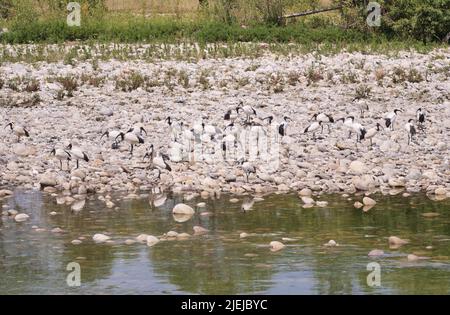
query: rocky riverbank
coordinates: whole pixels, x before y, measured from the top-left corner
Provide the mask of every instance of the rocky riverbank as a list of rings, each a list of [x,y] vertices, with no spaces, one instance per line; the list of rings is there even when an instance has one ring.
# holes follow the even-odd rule
[[[392,56],[342,53],[334,56],[303,55],[299,56],[278,56],[269,54],[257,59],[207,59],[196,62],[172,61],[153,62],[137,61],[95,60],[29,64],[4,62],[0,67],[0,118],[3,126],[12,121],[29,129],[30,137],[21,139],[20,144],[9,128],[0,130],[0,194],[0,199],[11,192],[5,189],[17,185],[29,189],[41,189],[59,196],[59,202],[72,203],[90,193],[104,194],[113,191],[128,191],[131,195],[157,186],[177,192],[197,192],[206,197],[222,192],[259,194],[273,192],[353,193],[359,191],[391,193],[424,191],[444,197],[450,196],[449,135],[450,131],[450,49],[424,54],[410,52]],[[250,174],[248,184],[242,168],[234,162],[217,161],[169,162],[173,171],[163,170],[160,179],[142,158],[151,143],[158,151],[167,152],[170,142],[169,127],[164,120],[168,115],[191,126],[203,119],[209,124],[224,128],[223,114],[229,109],[235,108],[240,100],[256,109],[260,118],[273,115],[278,124],[286,114],[292,119],[286,136],[281,141],[276,170],[269,171],[263,163],[255,162],[256,174]],[[348,139],[342,123],[334,123],[315,139],[302,131],[311,123],[312,114],[324,112],[336,118],[352,115],[368,129],[383,121],[384,114],[397,108],[404,110],[398,117],[394,131],[382,130],[373,139],[373,148],[367,140],[355,147],[355,138]],[[144,136],[145,144],[137,146],[131,160],[128,152],[129,146],[123,142],[117,151],[111,148],[111,141],[99,140],[105,130],[119,129],[126,132],[133,125],[142,125],[149,134]],[[81,161],[79,170],[59,170],[60,164],[49,152],[55,147],[62,148],[69,143],[76,143],[91,157],[88,163]],[[419,107],[426,112],[425,129],[419,129],[411,145],[407,145],[407,133],[403,126],[410,119],[414,119]],[[370,109],[360,118],[360,107],[366,103]]]

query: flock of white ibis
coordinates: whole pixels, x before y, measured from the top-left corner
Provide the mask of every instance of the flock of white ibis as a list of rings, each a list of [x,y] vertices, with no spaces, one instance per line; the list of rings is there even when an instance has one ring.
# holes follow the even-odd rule
[[[258,127],[273,127],[277,137],[282,138],[288,134],[288,126],[292,119],[287,116],[283,116],[282,121],[274,125],[274,116],[259,117],[255,108],[249,105],[244,105],[242,100],[237,107],[228,110],[224,115],[224,127],[220,128],[214,125],[206,123],[204,120],[191,126],[181,119],[174,119],[170,116],[165,119],[170,137],[170,142],[167,154],[157,152],[152,143],[148,148],[142,160],[148,160],[151,166],[160,170],[173,170],[168,162],[182,162],[184,157],[180,152],[192,152],[194,142],[213,141],[219,144],[224,153],[239,143],[239,133],[247,128]],[[323,135],[325,125],[329,133],[334,124],[342,121],[344,129],[348,132],[348,138],[356,134],[356,145],[366,139],[370,141],[370,148],[373,144],[373,138],[382,130],[384,125],[387,130],[393,131],[398,117],[403,112],[400,108],[384,114],[384,121],[378,122],[372,127],[367,127],[356,121],[354,116],[335,119],[329,113],[317,113],[312,116],[311,122],[304,130],[304,134],[311,134],[316,141],[316,133],[320,131]],[[133,154],[133,150],[136,145],[144,144],[147,132],[142,126],[138,125],[132,127],[126,132],[118,130],[106,130],[99,139],[107,138],[111,142],[111,149],[118,149],[121,142],[127,143],[130,147],[130,159]],[[89,162],[88,154],[78,146],[70,144],[62,148],[53,148],[51,153],[60,163],[61,171],[63,167],[63,162],[67,162],[67,170],[71,161],[76,161],[76,168],[79,168],[79,160]],[[404,126],[407,136],[408,146],[412,141],[417,132],[416,126],[423,128],[426,113],[420,108],[416,112],[416,118],[410,118]],[[256,173],[256,166],[246,159],[245,154],[236,160],[236,164],[240,166],[246,175],[247,182],[249,174]],[[5,126],[10,128],[12,133],[16,135],[18,143],[22,137],[30,137],[30,132],[26,127],[10,122]],[[360,106],[361,118],[368,109],[367,106]]]

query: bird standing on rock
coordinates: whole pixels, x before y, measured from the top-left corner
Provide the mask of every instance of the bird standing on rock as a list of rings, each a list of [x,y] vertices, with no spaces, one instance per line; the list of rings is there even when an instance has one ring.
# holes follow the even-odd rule
[[[425,113],[420,107],[416,112],[416,114],[417,120],[421,128],[423,129],[423,125],[425,121]]]
[[[414,124],[414,119],[410,119],[409,118],[408,123],[406,123],[404,127],[408,134],[408,144],[409,146],[411,141],[412,143],[412,139],[415,134],[416,134],[416,130]]]
[[[248,184],[249,180],[249,175],[253,173],[254,174],[256,174],[256,170],[255,166],[251,163],[242,159],[239,161],[239,165],[240,163],[242,169],[246,175],[246,181]]]
[[[62,165],[62,161],[65,160],[67,161],[67,168],[69,171],[69,161],[71,160],[71,156],[70,152],[67,151],[62,149],[57,149],[53,148],[53,150],[49,153],[54,155],[56,159],[58,159],[60,162],[60,167],[61,171],[63,169]]]
[[[354,116],[350,116],[346,118],[341,118],[335,121],[337,122],[342,121],[344,126],[348,131],[348,138],[350,138],[354,130],[353,126],[354,120]]]
[[[105,131],[105,133],[103,133],[100,139],[100,140],[104,137],[106,136],[108,139],[112,139],[114,141],[112,144],[112,149],[118,149],[119,146],[118,145],[117,139],[121,132],[122,131],[115,130],[111,130],[113,131]]]
[[[243,102],[241,101],[236,109],[236,110],[239,115],[239,111],[242,110],[246,116],[246,121],[248,122],[253,115],[255,116],[257,115],[256,110],[252,107],[248,105],[243,105]]]
[[[5,128],[10,127],[11,131],[18,137],[18,142],[20,142],[20,138],[23,136],[29,137],[30,136],[28,130],[23,127],[19,125],[15,125],[12,121],[5,126]]]
[[[325,124],[326,124],[328,128],[328,132],[330,132],[330,124],[335,122],[332,116],[324,113],[315,113],[312,118],[316,121],[320,121],[322,122],[321,127],[321,133],[323,133],[324,125]]]
[[[385,115],[385,123],[386,127],[391,129],[393,132],[394,128],[394,124],[396,120],[398,113],[398,112],[402,112],[402,110],[396,109],[392,112],[390,112]]]
[[[316,131],[321,127],[322,123],[321,121],[315,121],[307,127],[304,131],[304,133],[307,133],[312,132],[313,134],[313,139],[316,139],[315,134]]]
[[[142,144],[144,143],[144,139],[140,136],[131,131],[130,131],[125,134],[122,132],[118,135],[117,135],[116,139],[119,137],[121,137],[122,141],[124,141],[130,144],[130,154],[132,157],[134,146],[134,145],[138,144]]]
[[[288,121],[292,121],[289,117],[285,116],[284,119],[284,120],[278,127],[278,132],[283,138],[286,134],[287,136]]]
[[[375,136],[379,132],[382,130],[382,127],[379,122],[378,124],[377,122],[376,127],[375,127],[368,130],[365,136],[365,138],[370,140],[370,144],[371,148],[373,144],[372,140]]]
[[[134,126],[129,129],[128,132],[131,132],[137,135],[137,136],[141,136],[145,133],[146,136],[147,134],[147,133],[143,126],[137,125],[138,126]]]
[[[76,159],[76,169],[80,168],[79,167],[79,160],[83,160],[87,162],[89,162],[89,159],[86,153],[80,148],[72,145],[72,143],[71,143],[67,146],[66,150],[67,149],[71,157],[72,158]]]
[[[160,169],[165,169],[169,171],[169,172],[173,170],[171,169],[170,165],[166,162],[171,159],[165,154],[157,154],[155,157],[155,153],[153,144],[151,144],[148,150],[145,154],[143,158],[144,160],[149,157],[151,164],[151,166]]]

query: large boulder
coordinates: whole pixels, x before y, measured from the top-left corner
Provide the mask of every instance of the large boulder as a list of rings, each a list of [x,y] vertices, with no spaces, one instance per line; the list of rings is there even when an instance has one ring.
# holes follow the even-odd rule
[[[40,177],[40,181],[39,181],[41,188],[44,188],[49,186],[52,187],[57,185],[57,181],[56,176],[55,176],[51,174],[44,174]]]
[[[361,176],[356,176],[352,178],[352,182],[354,186],[357,190],[364,191],[368,191],[373,190],[376,186],[376,182],[373,176],[367,175],[363,175]]]
[[[352,161],[349,166],[349,172],[350,174],[359,175],[363,174],[367,172],[367,168],[364,163],[358,160],[354,161]]]

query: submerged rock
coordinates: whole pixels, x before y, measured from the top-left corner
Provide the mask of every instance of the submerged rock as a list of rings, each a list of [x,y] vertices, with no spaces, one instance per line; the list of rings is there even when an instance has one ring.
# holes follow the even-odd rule
[[[301,197],[303,203],[307,205],[311,205],[315,203],[314,199],[311,199],[313,198],[302,196],[304,197]]]
[[[148,235],[146,234],[140,234],[140,235],[136,237],[136,239],[137,241],[142,243],[145,242],[146,242]]]
[[[245,238],[249,236],[249,234],[244,232],[240,233],[239,237],[241,238]]]
[[[366,206],[372,206],[376,205],[376,201],[368,197],[364,197],[363,200],[363,204]]]
[[[17,222],[23,222],[28,220],[29,219],[29,215],[22,213],[18,213],[20,214],[15,215],[14,220]]]
[[[204,234],[208,232],[209,232],[209,230],[200,226],[195,226],[193,227],[194,233],[194,234],[198,235],[200,234]]]
[[[331,240],[325,244],[323,245],[330,247],[332,247],[339,246],[339,245],[336,241],[332,240]]]
[[[151,235],[148,235],[146,239],[147,246],[151,247],[152,246],[158,243],[159,243],[160,240],[156,237]]]
[[[357,201],[354,203],[354,207],[357,209],[359,209],[363,207],[364,206],[361,202]]]
[[[389,244],[392,245],[404,245],[408,243],[408,241],[395,236],[390,236],[388,240]]]
[[[383,250],[375,249],[373,250],[371,250],[368,254],[368,256],[373,257],[383,256],[384,255],[384,251]]]
[[[269,244],[272,252],[273,251],[277,251],[282,250],[285,246],[284,244],[278,241],[273,241]]]
[[[93,241],[97,243],[103,243],[111,239],[110,238],[110,237],[106,235],[98,233],[93,236]]]
[[[81,211],[84,208],[85,204],[85,200],[81,200],[76,202],[71,206],[71,210],[77,212]]]

